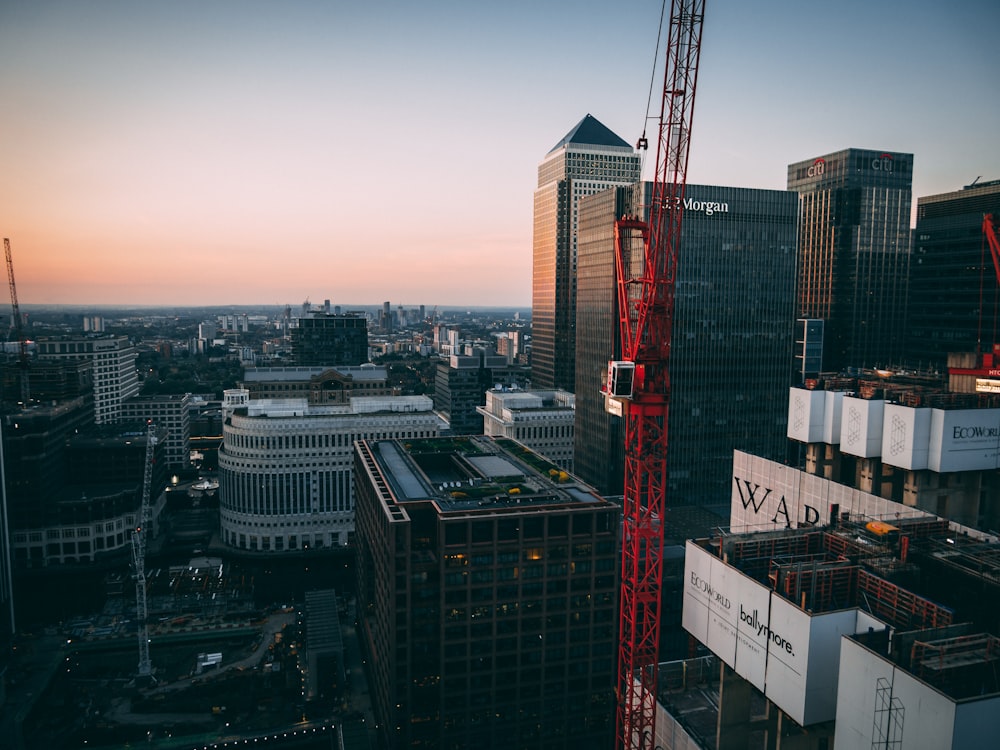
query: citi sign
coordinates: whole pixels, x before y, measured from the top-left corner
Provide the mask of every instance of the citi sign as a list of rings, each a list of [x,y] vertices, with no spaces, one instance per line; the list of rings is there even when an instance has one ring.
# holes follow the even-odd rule
[[[821,158],[817,158],[812,165],[808,169],[806,174],[810,177],[818,177],[824,175],[826,164],[825,159]]]
[[[871,167],[874,171],[893,172],[893,157],[887,153],[883,153],[877,158],[872,160]]]

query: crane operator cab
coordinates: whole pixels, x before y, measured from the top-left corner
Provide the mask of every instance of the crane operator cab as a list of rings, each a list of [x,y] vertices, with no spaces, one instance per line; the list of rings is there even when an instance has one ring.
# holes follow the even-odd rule
[[[623,410],[623,402],[632,398],[636,381],[636,366],[634,362],[628,361],[609,361],[606,380],[602,389],[604,393],[607,411],[618,416],[622,416]]]

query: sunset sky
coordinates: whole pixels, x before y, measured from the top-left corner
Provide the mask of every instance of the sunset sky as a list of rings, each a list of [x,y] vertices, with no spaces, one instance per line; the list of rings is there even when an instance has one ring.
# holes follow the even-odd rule
[[[532,201],[538,161],[588,112],[631,143],[643,132],[660,12],[660,0],[510,0],[232,1],[0,0],[0,235],[11,240],[20,303],[216,305],[312,302],[530,306]],[[1000,4],[996,0],[908,1],[708,0],[688,181],[784,190],[788,163],[850,147],[914,153],[914,198],[958,189],[976,179],[1000,179]]]

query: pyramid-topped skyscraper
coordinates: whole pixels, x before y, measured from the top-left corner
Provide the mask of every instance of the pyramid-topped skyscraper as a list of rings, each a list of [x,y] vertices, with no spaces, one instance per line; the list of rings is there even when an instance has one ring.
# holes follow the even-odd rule
[[[575,386],[576,287],[578,206],[580,198],[614,187],[635,184],[640,180],[641,158],[629,144],[592,116],[588,114],[550,150],[538,167],[538,185],[534,195],[532,329],[532,385],[537,388],[573,391]]]

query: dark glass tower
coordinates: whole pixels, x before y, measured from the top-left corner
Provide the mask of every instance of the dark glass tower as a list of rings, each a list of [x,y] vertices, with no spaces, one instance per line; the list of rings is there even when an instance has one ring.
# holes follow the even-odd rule
[[[669,429],[668,466],[669,497],[672,504],[729,507],[731,474],[723,468],[731,464],[734,448],[779,460],[785,457],[788,389],[792,375],[797,197],[793,192],[689,185],[686,193],[670,365],[672,390]],[[606,415],[600,388],[608,360],[620,356],[615,308],[613,219],[634,205],[630,189],[616,189],[581,200],[576,401],[577,418],[574,464],[578,476],[609,495],[622,492],[623,441],[620,418]],[[642,205],[649,205],[649,184]]]
[[[996,222],[1000,224],[1000,180],[965,187],[958,191],[920,198],[917,202],[917,222],[909,285],[909,320],[907,340],[906,362],[911,367],[944,370],[949,352],[973,353],[990,352],[994,343],[1000,343],[997,318],[1000,307],[1000,290],[991,257],[982,230],[983,214],[992,213]]]
[[[368,345],[367,322],[364,317],[352,315],[335,315],[320,313],[313,313],[308,317],[299,318],[297,327],[291,330],[292,353],[295,363],[300,366],[358,366],[368,361]]]
[[[913,155],[858,149],[848,149],[788,166],[788,189],[800,193],[799,260],[796,318],[824,319],[823,367],[830,372],[850,367],[875,367],[901,363],[904,353],[904,337],[910,252],[910,222]]]
[[[534,196],[532,332],[532,384],[535,388],[573,390],[575,379],[577,252],[578,205],[582,197],[600,192],[612,186],[634,184],[640,179],[640,158],[628,144],[593,117],[587,114],[546,156],[538,168],[538,187]]]

